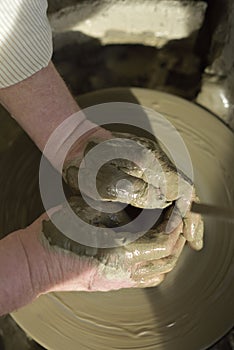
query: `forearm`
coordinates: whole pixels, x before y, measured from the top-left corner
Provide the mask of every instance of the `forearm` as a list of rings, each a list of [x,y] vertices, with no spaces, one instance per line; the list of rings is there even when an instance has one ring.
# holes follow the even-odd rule
[[[48,66],[37,73],[21,82],[6,88],[0,89],[0,101],[9,112],[29,135],[39,148],[42,151],[48,139],[52,132],[66,119],[73,114],[79,111],[79,107],[60,76],[51,61]]]
[[[21,231],[17,231],[0,240],[0,316],[13,311],[25,305],[33,300],[38,296],[39,292],[34,289],[31,278],[32,270],[29,264],[27,257],[21,238]]]

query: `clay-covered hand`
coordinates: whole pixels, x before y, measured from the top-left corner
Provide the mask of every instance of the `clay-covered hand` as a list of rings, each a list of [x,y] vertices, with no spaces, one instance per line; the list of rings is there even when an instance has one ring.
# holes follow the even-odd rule
[[[59,231],[53,223],[49,220],[44,220],[39,237],[41,243],[48,255],[47,261],[49,261],[48,271],[52,277],[51,290],[57,290],[61,291],[76,290],[105,291],[131,287],[148,287],[155,286],[162,282],[166,274],[174,268],[186,241],[183,235],[183,227],[182,223],[169,235],[165,233],[165,229],[170,213],[171,207],[165,211],[161,224],[157,225],[144,235],[132,243],[114,248],[94,248],[83,245],[71,240]],[[90,224],[97,225],[108,228],[109,233],[111,229],[109,227],[128,222],[130,217],[123,211],[114,216],[107,214],[88,210],[83,201],[80,197],[74,197],[70,200],[70,204],[75,213],[82,219]],[[64,215],[62,208],[52,215]]]
[[[105,129],[99,128],[93,134],[83,139],[81,143],[75,146],[65,162],[63,175],[65,180],[75,193],[79,192],[78,170],[79,175],[83,182],[82,191],[91,198],[106,201],[121,202],[129,204],[136,207],[148,209],[159,208],[164,208],[175,202],[175,208],[166,231],[169,232],[174,229],[183,221],[183,232],[184,236],[190,243],[191,247],[197,250],[201,249],[203,245],[203,222],[199,215],[191,213],[190,210],[192,201],[198,201],[193,183],[179,170],[174,165],[162,149],[158,142],[129,134],[105,132]],[[111,160],[106,163],[98,170],[95,185],[93,177],[94,169],[99,168],[99,154],[104,160],[111,155]],[[103,148],[95,153],[91,153],[104,139]],[[88,157],[85,160],[83,166],[79,169],[82,158],[85,153]],[[93,191],[96,187],[97,192]]]

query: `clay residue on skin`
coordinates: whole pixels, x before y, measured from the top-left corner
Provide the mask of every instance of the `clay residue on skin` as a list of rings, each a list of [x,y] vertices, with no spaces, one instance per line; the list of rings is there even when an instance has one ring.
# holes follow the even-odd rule
[[[169,215],[167,209],[161,219],[161,223],[155,225],[150,231],[140,238],[129,244],[115,248],[106,248],[104,249],[86,246],[72,240],[63,234],[54,224],[51,220],[43,221],[42,231],[45,238],[51,247],[58,250],[60,248],[65,251],[74,253],[80,257],[93,258],[97,260],[97,263],[105,265],[105,275],[113,277],[115,272],[119,277],[119,273],[132,274],[132,279],[139,282],[143,275],[138,273],[136,275],[134,266],[146,260],[151,260],[153,269],[149,263],[147,273],[155,275],[168,272],[174,267],[179,256],[174,249],[181,234],[182,230],[182,223],[176,231],[169,235],[164,232],[167,219]],[[81,196],[70,197],[69,203],[76,214],[83,220],[90,224],[108,228],[114,227],[128,222],[130,218],[127,213],[123,210],[113,215],[95,210],[88,206]],[[52,215],[63,215],[63,208],[55,213]],[[168,261],[172,258],[173,262],[169,269]],[[167,262],[162,259],[168,256]],[[159,258],[158,264],[154,261]],[[167,267],[163,269],[162,265]]]
[[[87,204],[81,195],[77,195],[69,198],[69,203],[72,209],[79,218],[83,221],[93,226],[105,228],[106,227],[108,231],[112,231],[111,228],[117,227],[121,225],[126,224],[131,220],[124,210],[114,213],[106,213],[102,211],[98,211]],[[66,236],[55,226],[51,220],[43,221],[43,226],[42,230],[45,236],[49,242],[51,246],[56,246],[61,248],[72,252],[80,256],[85,256],[89,257],[92,256],[97,258],[102,255],[102,251],[103,250],[83,245],[71,239]],[[53,215],[59,216],[63,217],[63,207],[51,216],[53,220]]]
[[[182,193],[190,192],[190,186],[192,186],[192,182],[189,178],[176,168],[157,142],[143,137],[139,137],[126,133],[117,133],[115,132],[112,139],[105,142],[102,150],[112,155],[113,159],[102,166],[97,173],[96,182],[97,190],[103,201],[111,201],[127,203],[137,207],[146,209],[163,208],[167,207],[179,197],[178,186],[183,187]],[[95,169],[97,154],[90,152],[85,161],[85,168],[81,168],[79,172],[83,178],[84,183],[85,193],[94,199],[97,199],[92,186],[91,187],[93,169]],[[69,185],[77,192],[77,183],[78,167],[72,162],[70,166],[66,164],[66,178]],[[90,141],[86,148],[86,152],[97,145],[96,143]],[[125,160],[117,156],[123,153],[124,149]],[[119,186],[120,182],[124,182],[123,187]]]
[[[121,290],[117,292],[101,293],[54,293],[42,296],[32,304],[13,314],[14,320],[32,337],[49,350],[88,350],[146,349],[151,350],[182,350],[206,348],[223,335],[233,325],[233,254],[234,248],[233,223],[227,223],[211,218],[206,220],[206,243],[204,249],[199,253],[184,249],[176,267],[158,288]],[[124,93],[133,93],[141,104],[156,109],[170,120],[181,134],[189,150],[192,159],[195,175],[195,181],[201,201],[216,205],[223,203],[234,207],[233,160],[234,138],[232,133],[212,115],[191,103],[163,93],[138,89],[128,90],[111,90],[108,100],[121,100]],[[35,199],[30,197],[36,187],[28,188],[32,178],[31,166],[25,164],[25,157],[30,155],[26,146],[24,151],[14,157],[12,153],[12,159],[20,161],[15,168],[15,162],[10,167],[4,166],[5,174],[1,205],[11,207],[10,215],[16,220],[16,212],[20,216],[25,205],[26,191],[29,197],[29,207],[35,203]],[[101,103],[108,102],[107,92],[98,92],[79,99],[81,101]],[[157,133],[157,125],[151,120],[153,128]],[[12,193],[11,201],[5,193]],[[15,201],[15,192],[20,202]]]

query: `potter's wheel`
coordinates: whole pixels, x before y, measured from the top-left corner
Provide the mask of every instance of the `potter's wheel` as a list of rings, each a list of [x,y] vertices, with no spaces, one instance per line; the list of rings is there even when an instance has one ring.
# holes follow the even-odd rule
[[[205,248],[200,252],[195,252],[186,247],[176,268],[159,287],[142,290],[128,290],[106,293],[54,293],[40,297],[37,301],[13,314],[14,319],[28,334],[46,348],[56,350],[105,350],[109,349],[198,350],[208,347],[233,326],[234,314],[233,296],[234,292],[234,224],[218,221],[214,218],[205,219]],[[188,148],[193,162],[197,192],[203,202],[234,207],[233,164],[234,137],[229,129],[211,114],[199,107],[179,98],[164,93],[140,89],[112,89],[89,94],[79,98],[82,107],[103,102],[118,101],[138,102],[159,112],[167,117],[181,134]],[[42,210],[37,187],[37,166],[40,154],[26,137],[22,137],[18,144],[12,146],[6,159],[0,159],[2,172],[0,179],[1,197],[1,228],[6,232],[32,221]],[[14,157],[14,163],[9,166],[9,157]],[[11,196],[15,190],[15,197]]]

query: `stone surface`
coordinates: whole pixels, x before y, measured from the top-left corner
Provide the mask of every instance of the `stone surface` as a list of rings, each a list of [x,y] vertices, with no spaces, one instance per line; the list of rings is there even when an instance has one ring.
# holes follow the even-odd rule
[[[188,37],[193,33],[199,30],[202,25],[207,5],[205,1],[153,0],[147,0],[143,1],[137,0],[120,1],[112,0],[98,1],[95,0],[91,1],[82,1],[73,6],[65,8],[51,15],[50,20],[55,37],[59,34],[66,32],[80,32],[86,36],[80,37],[79,40],[91,37],[100,40],[103,44],[122,43],[138,43],[153,46],[161,47],[171,40],[176,40]]]
[[[234,54],[233,56],[234,48],[234,2],[231,0],[222,1],[216,0],[216,10],[211,15],[214,21],[217,14],[217,10],[221,11],[221,14],[219,22],[212,36],[209,58],[209,63],[205,70],[203,77],[203,82],[201,91],[197,98],[197,102],[201,104],[219,116],[234,129]]]
[[[162,48],[169,43],[189,38],[193,43],[196,39],[196,34],[202,26],[206,13],[207,1],[169,0],[147,0],[143,1],[137,0],[105,0],[101,1],[93,0],[50,0],[49,5],[50,18],[54,34],[54,44],[56,50],[61,48],[68,41],[80,44],[97,40],[101,45],[114,44],[141,44],[159,48]],[[208,59],[207,66],[203,74],[201,90],[197,97],[196,101],[223,119],[234,130],[234,60],[233,56],[234,48],[234,4],[232,0],[216,0],[208,1],[209,7],[214,9],[210,13],[209,23],[207,23],[207,27],[211,26],[212,41],[208,43],[207,38],[199,37],[198,47],[203,41],[207,43]],[[162,81],[161,71],[156,84],[151,82],[152,87],[180,95],[191,99],[195,97],[189,85],[187,95],[179,88],[175,88]],[[101,88],[102,77],[93,77],[93,87]],[[183,74],[186,78],[191,77],[184,68]],[[189,61],[189,57],[185,53],[183,61]],[[177,74],[172,78],[179,81]],[[166,80],[169,75],[164,74]],[[194,65],[192,59],[190,66]],[[199,91],[196,86],[196,93]]]

